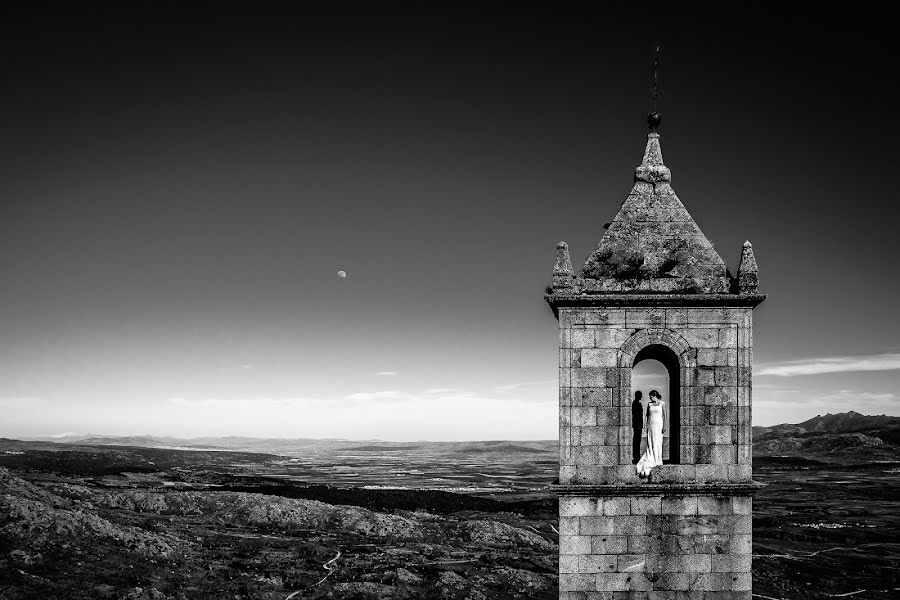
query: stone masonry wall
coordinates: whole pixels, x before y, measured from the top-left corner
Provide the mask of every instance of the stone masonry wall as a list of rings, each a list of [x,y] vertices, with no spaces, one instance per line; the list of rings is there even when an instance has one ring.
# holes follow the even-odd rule
[[[751,600],[752,500],[749,496],[660,495],[600,498],[568,496],[560,498],[560,600]]]
[[[752,308],[559,308],[560,339],[559,375],[560,389],[560,484],[624,484],[640,482],[631,463],[631,372],[634,356],[645,344],[656,343],[666,345],[678,354],[681,362],[680,464],[656,467],[651,477],[657,483],[749,482],[751,478],[751,406]]]
[[[749,600],[751,596],[751,496],[729,494],[728,484],[751,482],[751,420],[752,308],[681,307],[677,308],[560,308],[560,485],[565,486],[616,486],[616,492],[604,487],[583,495],[563,495],[560,499],[560,600]],[[638,351],[651,344],[662,344],[677,354],[680,366],[680,463],[654,467],[649,483],[637,477],[631,458],[631,370]]]

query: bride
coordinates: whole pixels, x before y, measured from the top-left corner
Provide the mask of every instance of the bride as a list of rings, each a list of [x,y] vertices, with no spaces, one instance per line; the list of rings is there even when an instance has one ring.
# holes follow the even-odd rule
[[[660,393],[656,390],[651,390],[649,394],[650,401],[647,407],[644,429],[647,433],[647,450],[636,465],[637,474],[643,477],[649,476],[652,468],[663,463],[662,453],[663,441],[663,434],[665,434],[666,413],[665,404],[661,399]]]

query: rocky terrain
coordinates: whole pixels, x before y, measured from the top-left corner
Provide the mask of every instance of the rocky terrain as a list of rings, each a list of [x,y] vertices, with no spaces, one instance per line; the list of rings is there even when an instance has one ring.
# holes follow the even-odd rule
[[[204,439],[205,449],[176,448],[184,441],[164,440],[166,447],[0,440],[0,599],[52,598],[261,600],[414,598],[460,600],[557,598],[557,500],[546,488],[555,473],[545,442],[486,442],[444,445],[330,441],[319,447],[306,440],[307,456],[280,441],[292,454],[246,452],[233,437],[227,451]],[[900,591],[900,519],[895,504],[900,495],[900,461],[872,460],[873,453],[858,448],[877,448],[890,458],[894,417],[822,416],[804,423],[757,429],[754,478],[764,485],[754,498],[754,595],[761,599],[794,600],[849,597],[858,600],[888,600]],[[273,441],[255,441],[257,448],[272,448]]]
[[[900,460],[900,417],[881,416],[869,416],[851,411],[846,413],[821,415],[799,424],[783,424],[774,426],[753,428],[754,456],[780,456],[803,457],[829,462],[853,463]]]
[[[427,510],[374,511],[357,506],[328,504],[314,500],[232,491],[146,486],[133,479],[130,487],[101,487],[77,478],[33,472],[23,475],[0,467],[0,598],[279,598],[346,598],[555,598],[557,536],[546,519],[536,519],[520,513],[461,511],[449,515]]]

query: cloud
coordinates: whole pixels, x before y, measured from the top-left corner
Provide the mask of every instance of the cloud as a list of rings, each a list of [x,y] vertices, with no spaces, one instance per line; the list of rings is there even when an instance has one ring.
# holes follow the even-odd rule
[[[509,384],[499,385],[494,388],[497,393],[505,394],[524,388],[539,386],[549,386],[547,385],[557,386],[558,381],[554,379],[552,380],[546,380],[532,381]]]
[[[363,392],[359,392],[347,395],[345,399],[356,401],[388,401],[392,402],[413,400],[415,396],[396,390],[387,390],[385,391]]]
[[[452,392],[456,391],[455,388],[430,388],[425,390],[425,394],[439,394]]]
[[[873,355],[815,358],[760,365],[756,374],[762,376],[779,376],[784,377],[846,372],[900,370],[900,353],[885,353]]]
[[[399,372],[395,371],[380,371],[375,373],[375,375],[380,376],[397,376]]]

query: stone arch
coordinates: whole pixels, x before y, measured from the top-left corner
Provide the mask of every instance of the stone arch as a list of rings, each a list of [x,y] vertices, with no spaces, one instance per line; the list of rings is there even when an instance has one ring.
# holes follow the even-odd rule
[[[620,382],[619,404],[623,412],[630,409],[632,394],[632,384],[631,375],[633,366],[646,359],[655,359],[665,367],[669,376],[669,457],[667,464],[680,464],[682,460],[688,458],[682,450],[684,443],[688,441],[683,434],[687,425],[687,416],[692,403],[690,382],[696,366],[696,354],[682,335],[670,329],[644,329],[636,332],[626,340],[620,348],[618,365],[622,377]],[[623,420],[620,443],[627,440],[627,444],[620,444],[620,460],[627,454],[630,463],[630,450],[631,428],[630,421]]]

